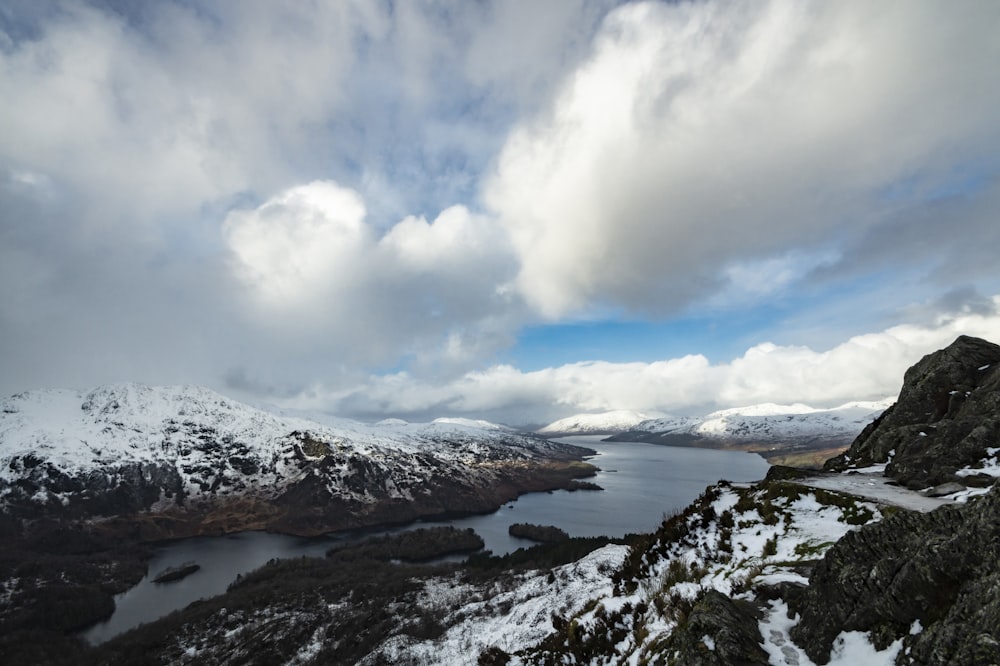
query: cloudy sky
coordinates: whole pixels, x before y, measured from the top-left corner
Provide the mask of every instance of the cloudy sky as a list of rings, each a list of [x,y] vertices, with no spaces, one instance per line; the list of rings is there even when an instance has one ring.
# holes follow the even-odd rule
[[[202,384],[243,399],[367,418],[466,415],[524,425],[582,412],[627,409],[683,414],[768,401],[826,406],[895,394],[905,367],[964,332],[1000,341],[1000,2],[623,2],[581,0],[452,2],[162,0],[158,2],[6,0],[0,11],[0,394],[47,386],[85,388],[116,381]]]

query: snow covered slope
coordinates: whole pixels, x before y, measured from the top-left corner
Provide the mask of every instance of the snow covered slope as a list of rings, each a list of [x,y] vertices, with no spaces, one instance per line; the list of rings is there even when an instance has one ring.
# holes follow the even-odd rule
[[[535,432],[544,436],[611,434],[628,430],[639,424],[652,418],[651,415],[629,410],[618,410],[594,414],[579,414],[561,419],[553,422]]]
[[[846,534],[882,517],[877,505],[837,494],[781,485],[744,488],[721,485],[713,487],[681,514],[673,517],[641,547],[607,545],[568,565],[471,576],[460,573],[411,579],[412,588],[400,591],[380,628],[382,640],[365,658],[343,658],[350,647],[342,628],[350,625],[359,603],[321,588],[316,596],[298,596],[283,602],[239,608],[231,597],[214,614],[185,620],[167,634],[165,652],[181,665],[247,659],[265,646],[288,645],[289,663],[421,664],[443,666],[573,664],[809,663],[803,650],[789,639],[790,622],[776,608],[733,624],[729,613],[714,627],[700,621],[688,629],[692,612],[707,596],[726,597],[726,603],[749,605],[760,591],[779,584],[807,584],[803,570]],[[748,633],[759,660],[726,658],[725,652],[698,662],[690,652],[706,653],[717,641],[720,651],[742,631]],[[681,646],[670,642],[689,630],[703,646],[671,660]],[[898,647],[880,654],[865,642],[871,662],[834,661],[845,666],[852,663],[891,664]],[[437,630],[427,633],[414,628],[431,617]]]
[[[582,450],[515,433],[494,424],[442,419],[425,425],[393,421],[372,425],[326,417],[319,421],[280,415],[239,403],[207,389],[192,386],[156,387],[134,384],[103,386],[87,393],[64,390],[40,390],[18,394],[0,402],[0,505],[6,510],[61,509],[72,515],[112,515],[141,510],[187,509],[228,499],[264,501],[273,518],[287,521],[296,510],[317,521],[316,528],[374,523],[464,507],[467,511],[485,510],[501,501],[490,492],[503,484],[525,491],[560,485],[538,473],[548,462],[578,459]],[[291,531],[313,531],[304,524]]]
[[[650,435],[661,438],[679,437],[691,440],[699,439],[742,442],[786,441],[808,439],[852,439],[867,425],[892,404],[893,398],[875,402],[854,402],[830,409],[817,409],[800,404],[790,405],[763,404],[717,411],[703,417],[668,417],[648,420],[638,424],[615,438],[626,442],[631,434],[644,441],[650,441]]]

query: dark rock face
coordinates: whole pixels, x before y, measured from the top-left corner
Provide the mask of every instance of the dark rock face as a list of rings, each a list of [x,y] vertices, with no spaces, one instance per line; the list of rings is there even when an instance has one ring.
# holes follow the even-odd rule
[[[176,468],[164,462],[130,463],[76,475],[68,474],[47,460],[31,465],[31,455],[11,460],[10,469],[22,475],[9,488],[5,488],[4,510],[13,515],[26,518],[45,517],[75,518],[119,514],[146,510],[163,497],[170,498],[181,504],[184,494],[181,478]],[[37,501],[40,491],[42,495],[49,495],[46,502]]]
[[[692,666],[728,666],[733,664],[766,666],[769,662],[768,655],[761,646],[761,636],[758,623],[760,613],[749,602],[734,600],[715,590],[709,590],[693,608],[686,623],[672,634],[663,652],[670,655],[671,663]]]
[[[926,356],[906,372],[899,400],[859,435],[847,452],[828,461],[824,468],[834,471],[888,462],[885,474],[912,488],[922,488],[960,480],[966,485],[988,485],[995,480],[985,474],[956,477],[955,471],[968,467],[976,467],[987,455],[987,450],[1000,444],[1000,346],[977,338],[962,336],[948,347]]]
[[[883,649],[899,638],[904,639],[897,663],[938,664],[979,664],[1000,663],[1000,487],[966,505],[950,505],[926,514],[901,510],[882,521],[848,534],[830,550],[810,578],[810,584],[791,607],[803,617],[791,636],[819,664],[828,662],[834,638],[843,631],[870,631],[876,648]],[[915,621],[924,631],[916,632]]]

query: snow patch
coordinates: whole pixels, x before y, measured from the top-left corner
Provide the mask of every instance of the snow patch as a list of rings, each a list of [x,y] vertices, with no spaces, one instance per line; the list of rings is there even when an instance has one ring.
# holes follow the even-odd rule
[[[890,666],[894,664],[903,642],[902,638],[896,640],[885,649],[880,651],[875,648],[867,634],[863,632],[853,631],[851,632],[843,632],[835,639],[829,664],[836,666]]]
[[[811,477],[797,480],[799,484],[811,487],[842,492],[886,504],[923,512],[927,512],[952,501],[949,497],[937,498],[925,497],[916,492],[894,484],[893,480],[883,476],[877,471],[867,472],[859,469],[852,472],[864,472],[857,474],[843,473],[835,475]]]
[[[421,606],[433,609],[451,609],[445,624],[450,625],[445,634],[435,640],[419,641],[408,637],[396,636],[382,644],[369,658],[376,660],[380,657],[394,662],[456,666],[477,664],[479,653],[493,645],[510,653],[535,645],[551,632],[553,614],[572,617],[592,598],[611,599],[611,572],[620,567],[628,551],[628,546],[610,545],[594,551],[579,561],[553,569],[551,578],[547,572],[534,572],[524,575],[516,586],[510,589],[498,589],[477,598],[472,587],[457,584],[453,579],[439,579],[426,583],[420,602]]]
[[[1000,478],[1000,460],[998,460],[997,453],[1000,452],[1000,448],[991,448],[986,449],[987,457],[984,457],[979,463],[980,467],[966,467],[955,472],[957,476],[965,477],[979,474],[983,474],[994,477]]]
[[[763,641],[763,646],[769,657],[769,663],[778,666],[816,666],[803,650],[790,639],[790,631],[799,621],[798,615],[791,617],[786,603],[779,599],[770,602],[771,609],[761,621],[759,625]],[[840,633],[834,641],[828,665],[833,666],[892,666],[902,646],[902,639],[893,642],[887,649],[880,651],[873,646],[867,633],[853,631]]]

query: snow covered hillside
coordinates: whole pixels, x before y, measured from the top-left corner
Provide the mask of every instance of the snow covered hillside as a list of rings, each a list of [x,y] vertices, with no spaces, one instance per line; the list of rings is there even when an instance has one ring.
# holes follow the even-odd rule
[[[516,604],[486,603],[484,609],[452,611],[444,622],[448,630],[432,641],[396,636],[386,641],[366,663],[479,664],[537,665],[542,664],[757,664],[810,666],[825,663],[841,666],[943,663],[995,663],[997,644],[984,629],[990,622],[987,610],[979,610],[969,628],[960,613],[992,603],[989,591],[971,592],[975,584],[933,606],[943,580],[979,580],[983,569],[990,572],[997,555],[987,545],[997,532],[989,529],[1000,494],[958,498],[942,514],[896,509],[839,492],[805,487],[795,482],[769,481],[744,488],[720,482],[682,513],[667,520],[643,548],[631,548],[605,585],[585,567],[596,560],[622,557],[619,547],[609,546],[581,561],[569,581],[562,567],[539,586],[540,577],[525,577],[500,599],[516,600]],[[962,544],[949,547],[957,560],[977,552],[972,562],[951,569],[933,549],[911,554],[918,541],[953,531],[963,534]],[[432,581],[425,584],[427,606],[440,608],[448,586]],[[586,603],[563,601],[563,593],[572,581],[592,595]],[[970,659],[969,649],[978,647],[983,660]],[[844,616],[830,620],[824,610],[842,611]]]
[[[583,450],[516,434],[493,424],[444,419],[425,424],[386,422],[372,425],[326,417],[315,420],[277,414],[250,407],[203,388],[188,386],[168,387],[122,384],[101,387],[86,393],[64,390],[40,390],[18,394],[0,402],[0,502],[7,511],[42,509],[74,515],[111,515],[143,510],[187,510],[224,501],[264,501],[267,505],[248,510],[259,523],[301,532],[374,523],[457,509],[485,510],[505,500],[493,495],[497,486],[508,486],[507,494],[560,486],[557,474],[546,476],[555,460],[565,469]],[[305,512],[301,520],[292,519],[295,509]]]
[[[763,404],[717,411],[702,417],[666,417],[644,421],[614,438],[626,442],[630,435],[646,442],[655,439],[684,438],[690,440],[698,439],[735,442],[758,442],[812,439],[841,440],[849,441],[893,403],[892,398],[875,402],[854,402],[830,409],[818,409],[799,404],[789,405]]]
[[[555,421],[537,430],[538,434],[551,437],[556,436],[583,435],[612,434],[630,429],[642,422],[647,421],[653,417],[651,415],[629,410],[617,410],[594,414],[578,414]]]
[[[608,546],[576,564],[556,570],[546,586],[541,575],[524,577],[507,595],[516,604],[483,603],[491,611],[482,615],[475,609],[456,610],[446,622],[450,629],[432,642],[397,636],[388,640],[365,663],[377,663],[386,658],[395,663],[448,664],[476,664],[478,654],[488,646],[501,649],[512,665],[571,663],[606,664],[660,663],[666,651],[665,642],[682,633],[694,606],[715,591],[728,601],[753,600],[756,588],[787,581],[805,584],[808,579],[797,571],[798,563],[814,560],[855,526],[880,519],[879,507],[832,493],[803,491],[782,486],[780,495],[763,486],[746,489],[723,486],[710,488],[689,511],[666,522],[648,548],[624,552],[620,546]],[[787,638],[787,626],[772,634],[783,618],[778,607],[750,626],[754,646],[764,657],[773,652],[778,658],[770,663],[808,663],[805,654]],[[441,604],[450,586],[431,580],[425,586],[427,605]],[[614,574],[602,579],[591,571],[594,562],[615,562]],[[717,631],[705,629],[709,649]],[[893,653],[871,663],[891,664]],[[721,628],[731,635],[740,632],[738,625]],[[795,655],[800,661],[778,661]],[[590,593],[587,602],[575,595]],[[761,635],[770,639],[759,646]]]
[[[858,664],[929,663],[906,657],[927,645],[929,633],[943,626],[908,609],[892,608],[901,621],[883,634],[861,620],[827,626],[815,613],[803,618],[788,610],[810,595],[832,596],[827,589],[811,591],[812,584],[877,585],[895,574],[883,564],[899,560],[893,545],[912,525],[956,524],[984,506],[977,497],[955,506],[947,521],[824,489],[774,479],[747,487],[721,483],[712,487],[683,512],[667,519],[656,533],[632,547],[607,545],[572,563],[551,568],[512,569],[486,575],[473,568],[408,570],[391,600],[373,600],[363,622],[379,621],[378,634],[363,634],[372,643],[359,653],[347,628],[359,626],[359,607],[370,602],[327,584],[296,595],[282,593],[268,605],[256,601],[275,577],[295,578],[297,565],[308,571],[308,580],[332,577],[342,564],[320,560],[273,566],[248,577],[246,594],[233,593],[119,644],[111,642],[109,655],[125,654],[130,640],[135,651],[155,643],[164,663],[191,664],[228,660],[248,661],[267,649],[279,650],[286,663],[420,664],[424,665],[673,664]],[[833,567],[863,565],[870,557],[878,569],[845,583]],[[893,598],[919,597],[926,592],[912,584]],[[861,595],[857,603],[879,603],[884,595]],[[826,638],[803,638],[820,628]]]

